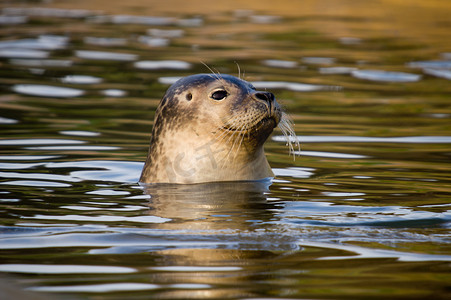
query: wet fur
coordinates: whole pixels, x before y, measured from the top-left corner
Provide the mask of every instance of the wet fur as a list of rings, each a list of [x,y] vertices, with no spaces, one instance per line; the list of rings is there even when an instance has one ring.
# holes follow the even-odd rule
[[[263,152],[263,145],[277,124],[287,137],[294,135],[291,125],[275,100],[262,101],[254,87],[244,80],[233,76],[213,73],[194,75],[183,78],[170,87],[157,108],[147,159],[139,181],[146,183],[195,183],[217,181],[255,180],[274,176]],[[222,103],[209,98],[209,94],[216,86],[221,87],[231,93]],[[192,96],[192,100],[187,100],[189,92]]]

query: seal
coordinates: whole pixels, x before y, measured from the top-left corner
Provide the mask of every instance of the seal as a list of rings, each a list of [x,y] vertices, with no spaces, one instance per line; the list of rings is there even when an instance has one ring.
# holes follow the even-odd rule
[[[271,92],[257,91],[249,82],[230,75],[218,74],[198,74],[181,78],[169,88],[157,107],[150,142],[147,158],[140,177],[140,183],[167,183],[188,184],[209,182],[258,180],[274,176],[264,153],[263,144],[285,115]],[[288,123],[284,121],[285,128]]]

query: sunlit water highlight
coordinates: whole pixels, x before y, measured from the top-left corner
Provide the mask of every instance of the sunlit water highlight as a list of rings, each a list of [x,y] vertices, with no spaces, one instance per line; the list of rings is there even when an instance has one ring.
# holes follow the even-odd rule
[[[246,9],[206,15],[115,15],[94,10],[33,7],[11,7],[2,9],[0,53],[2,68],[0,106],[0,271],[25,285],[28,292],[110,299],[201,299],[307,299],[447,299],[449,295],[450,229],[450,87],[451,54],[440,43],[425,45],[403,36],[370,37],[373,31],[364,19],[320,16],[325,21],[359,25],[362,37],[324,35],[311,23],[317,17],[291,18]],[[141,185],[137,183],[146,154],[153,117],[158,102],[168,86],[187,74],[212,72],[239,75],[259,89],[273,91],[294,122],[297,136],[288,141],[302,143],[290,157],[286,139],[278,128],[266,144],[266,152],[276,177],[272,180],[179,186],[169,185]]]

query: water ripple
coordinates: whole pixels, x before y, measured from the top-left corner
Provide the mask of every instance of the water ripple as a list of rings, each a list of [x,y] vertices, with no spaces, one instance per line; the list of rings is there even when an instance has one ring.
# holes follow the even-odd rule
[[[365,248],[356,246],[342,245],[332,245],[328,243],[314,242],[301,242],[302,246],[307,246],[325,248],[330,248],[331,246],[335,249],[339,249],[347,251],[351,253],[355,253],[355,255],[334,257],[335,256],[323,257],[317,258],[320,260],[332,260],[339,259],[337,260],[350,259],[377,258],[385,257],[388,258],[396,258],[400,261],[451,261],[451,255],[433,255],[414,253],[410,253],[406,252],[389,250],[373,249]]]
[[[15,65],[33,67],[70,67],[73,65],[73,61],[69,60],[44,59],[11,59],[10,58],[9,63]]]
[[[368,156],[355,154],[337,153],[331,152],[311,151],[294,151],[295,156],[296,155],[304,156],[325,157],[335,158],[348,159],[357,159],[368,158]]]
[[[99,37],[86,37],[83,39],[84,43],[92,45],[101,46],[111,47],[116,46],[124,46],[126,45],[128,40],[125,38],[119,38]]]
[[[55,139],[3,139],[5,140],[0,140],[0,145],[9,145],[13,146],[20,145],[49,145],[68,144],[82,144],[86,142],[84,141],[77,140]]]
[[[55,181],[76,182],[80,182],[81,180],[80,179],[69,176],[53,174],[33,173],[28,173],[8,172],[0,172],[0,178],[10,178],[31,179],[37,179]],[[22,167],[22,169],[29,169],[33,166],[31,166],[27,164],[26,167]],[[2,164],[0,164],[0,168],[3,168]],[[37,165],[33,165],[34,168]],[[14,168],[17,169],[21,169],[19,168]],[[36,164],[39,165],[41,164]]]
[[[29,288],[28,290],[43,292],[74,292],[87,293],[85,292],[94,293],[120,292],[129,291],[136,291],[151,290],[156,289],[161,287],[159,285],[142,283],[137,283],[119,282],[121,283],[99,284],[84,285],[62,286],[44,286]]]
[[[176,20],[175,18],[165,17],[140,16],[130,15],[112,15],[110,16],[97,16],[90,19],[91,22],[100,23],[126,24],[131,24],[152,25],[169,26],[174,24]]]
[[[394,137],[375,137],[353,136],[297,136],[297,140],[303,143],[328,143],[332,142],[341,143],[407,143],[430,144],[446,144],[451,143],[451,136],[416,136]],[[273,136],[271,140],[278,142],[286,142],[286,136]],[[290,137],[293,143],[296,138]]]
[[[63,265],[41,264],[0,264],[0,271],[7,272],[22,273],[45,274],[116,274],[133,273],[137,271],[133,268],[125,267],[103,266],[81,265]]]
[[[351,72],[352,76],[360,79],[364,79],[373,81],[392,82],[415,82],[420,80],[422,76],[420,75],[401,72],[393,72],[377,70],[356,70]]]
[[[50,169],[55,168],[72,168],[83,169],[80,171],[74,171],[69,174],[74,178],[77,178],[85,180],[105,181],[122,182],[120,183],[129,182],[137,183],[144,163],[140,162],[122,161],[93,160],[91,161],[77,161],[69,162],[47,163],[45,166]]]
[[[102,151],[117,150],[122,148],[115,146],[90,146],[86,145],[88,146],[46,146],[32,147],[28,147],[25,149],[32,150],[41,150],[60,151]]]
[[[100,60],[124,61],[133,61],[137,59],[138,55],[126,53],[119,53],[113,52],[99,51],[77,50],[75,53],[76,56],[83,59]]]
[[[0,160],[41,160],[52,159],[60,157],[61,156],[48,156],[30,155],[9,155],[7,156],[0,156]]]
[[[8,7],[3,9],[3,13],[10,15],[18,15],[33,16],[46,17],[69,18],[83,18],[97,14],[101,12],[97,11],[93,11],[81,9],[63,9],[57,8],[35,7]]]
[[[251,82],[256,89],[284,89],[293,91],[298,92],[305,92],[330,90],[334,91],[342,89],[340,88],[342,87],[334,86],[308,84],[291,82],[273,81],[255,81]]]
[[[69,187],[73,186],[69,184],[55,182],[51,181],[31,180],[18,180],[16,181],[9,181],[1,182],[0,185],[12,185],[19,186],[38,187]]]
[[[24,84],[16,84],[11,89],[17,93],[34,96],[50,97],[65,98],[77,97],[83,95],[85,91],[78,89],[63,87],[52,86],[46,85]]]
[[[66,221],[77,221],[100,222],[127,222],[150,223],[162,223],[170,221],[170,219],[153,216],[136,216],[134,217],[116,216],[105,215],[101,216],[95,216],[73,215],[66,215],[62,216],[58,215],[36,215],[32,217],[22,217],[25,219],[53,220]]]
[[[15,124],[19,122],[18,120],[2,117],[0,117],[0,124]]]
[[[191,68],[191,64],[187,62],[174,60],[163,60],[161,61],[139,61],[135,63],[134,64],[135,67],[139,69],[153,70],[160,69],[169,69],[182,70],[186,70]]]
[[[407,66],[413,68],[424,68],[443,69],[447,69],[451,68],[451,60],[434,60],[430,61],[416,61],[408,63]]]
[[[24,24],[28,22],[28,17],[26,16],[14,16],[0,15],[0,25],[13,25]]]
[[[63,36],[51,36],[43,35],[35,39],[24,39],[16,40],[0,41],[0,49],[9,48],[25,49],[48,50],[52,50],[63,49],[67,47],[68,38]]]
[[[103,79],[98,77],[87,75],[68,75],[60,79],[63,83],[76,84],[95,84],[100,83],[104,80]]]
[[[299,64],[295,61],[276,60],[272,59],[274,60],[265,60],[264,59],[263,64],[270,67],[283,68],[296,68],[298,65]]]
[[[7,48],[5,49],[0,49],[0,57],[9,58],[22,58],[41,59],[48,58],[50,54],[46,51],[30,49],[16,48]]]
[[[451,80],[451,70],[439,69],[435,69],[427,68],[423,70],[424,73],[429,75],[438,77],[446,79]]]

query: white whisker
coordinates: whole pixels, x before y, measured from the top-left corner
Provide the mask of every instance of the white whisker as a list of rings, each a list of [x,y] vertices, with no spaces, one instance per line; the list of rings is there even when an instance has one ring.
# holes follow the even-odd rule
[[[284,136],[287,142],[287,146],[289,146],[289,153],[293,155],[293,159],[295,159],[295,146],[299,152],[300,150],[300,143],[296,134],[294,130],[294,125],[293,123],[287,114],[283,112],[282,117],[278,125]]]
[[[238,72],[238,78],[241,79],[241,70],[239,65],[238,62],[234,61],[237,66]]]
[[[220,81],[222,80],[221,74],[220,73],[217,69],[213,69],[207,65],[207,64],[202,61],[200,61],[212,74],[214,77],[215,78]]]
[[[241,148],[242,143],[244,139],[244,135],[243,134],[239,135],[241,136],[240,143],[239,141],[238,147],[236,151],[235,157],[234,159],[238,156],[240,148]]]
[[[239,124],[238,119],[240,117],[232,117],[225,123],[234,130],[229,130],[222,127],[223,132],[216,138],[222,139],[221,140],[224,144],[231,145],[228,151],[222,159],[222,168],[224,168],[229,161],[231,156],[233,161],[237,156],[243,140],[245,135],[241,132],[246,128],[246,124],[242,124],[238,127],[235,125]]]
[[[232,161],[234,161],[238,155],[239,151],[239,149],[241,146],[242,140],[244,139],[244,135],[240,132],[244,129],[245,125],[244,123],[236,132],[237,133],[232,144],[232,146],[227,157],[230,157],[228,156],[232,155]],[[236,146],[236,150],[235,148]],[[233,153],[234,152],[236,153]]]

